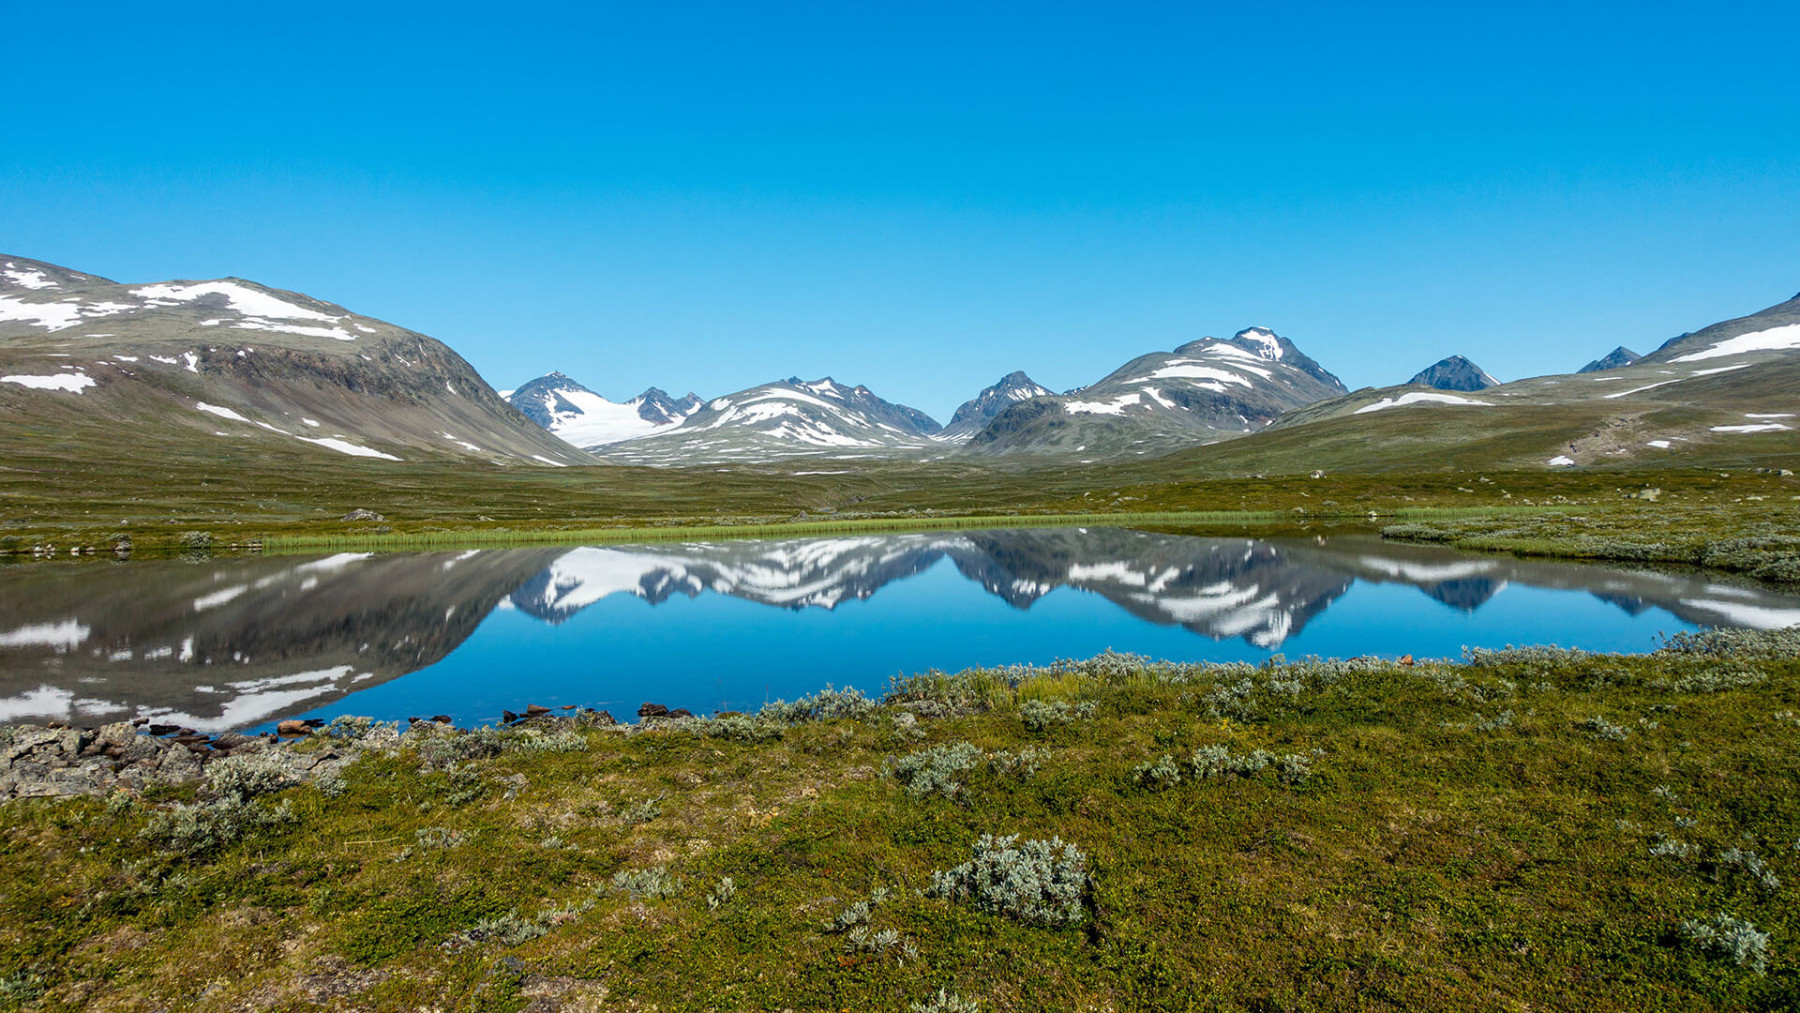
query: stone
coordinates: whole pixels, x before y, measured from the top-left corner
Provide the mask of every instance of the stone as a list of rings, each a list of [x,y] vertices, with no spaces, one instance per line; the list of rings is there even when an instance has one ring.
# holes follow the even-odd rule
[[[678,708],[669,711],[667,716],[671,718],[684,718],[693,716],[692,712],[685,708]]]
[[[527,717],[534,717],[550,713],[550,708],[534,704],[529,704],[524,712]]]
[[[309,735],[312,729],[304,721],[293,719],[278,722],[277,731],[279,735],[288,737]]]
[[[388,520],[381,514],[364,508],[356,508],[344,515],[342,519],[347,522],[384,522]]]
[[[640,718],[654,718],[667,717],[670,712],[666,706],[650,702],[646,702],[640,706],[637,713]]]

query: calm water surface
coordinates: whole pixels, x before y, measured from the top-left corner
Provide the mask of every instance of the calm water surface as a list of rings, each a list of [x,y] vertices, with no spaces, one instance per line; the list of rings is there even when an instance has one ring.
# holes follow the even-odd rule
[[[1056,528],[830,538],[374,555],[20,565],[0,570],[0,720],[59,718],[89,724],[139,715],[208,730],[256,728],[282,717],[363,714],[385,719],[444,714],[472,724],[530,704],[601,706],[626,719],[646,700],[694,710],[743,709],[835,684],[880,693],[894,675],[1092,655],[1108,648],[1176,660],[1261,660],[1273,655],[1457,657],[1465,646],[1547,643],[1610,651],[1648,651],[1662,634],[1708,626],[1780,627],[1800,622],[1800,599],[1710,575],[1639,572],[1600,566],[1471,555],[1356,536],[1263,540],[1155,534],[1119,529]]]

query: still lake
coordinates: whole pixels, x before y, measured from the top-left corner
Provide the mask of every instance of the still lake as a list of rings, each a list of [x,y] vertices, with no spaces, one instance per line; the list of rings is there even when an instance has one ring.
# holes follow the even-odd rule
[[[327,556],[24,564],[0,569],[0,721],[58,719],[87,725],[139,716],[211,731],[261,728],[280,718],[363,714],[386,720],[446,713],[466,725],[530,704],[599,706],[626,720],[647,700],[700,713],[754,707],[833,684],[879,695],[894,675],[1091,656],[1109,648],[1178,661],[1262,660],[1274,655],[1459,657],[1464,646],[1552,644],[1603,651],[1646,652],[1665,634],[1708,626],[1782,627],[1800,622],[1800,598],[1724,577],[1468,554],[1353,535],[1261,540],[1068,527],[820,538]]]

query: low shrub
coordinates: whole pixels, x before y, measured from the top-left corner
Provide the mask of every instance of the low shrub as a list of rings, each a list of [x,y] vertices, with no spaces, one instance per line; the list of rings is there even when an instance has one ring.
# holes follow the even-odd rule
[[[1019,835],[999,837],[984,835],[974,846],[971,860],[950,870],[934,872],[928,895],[971,904],[977,910],[1012,917],[1026,923],[1051,927],[1071,926],[1081,922],[1085,913],[1083,900],[1087,886],[1086,857],[1077,847],[1054,837],[1048,841],[1033,839],[1019,843]]]
[[[611,891],[629,896],[632,900],[651,900],[664,899],[678,895],[682,889],[682,881],[677,877],[672,876],[664,864],[645,869],[628,869],[615,873],[609,884]]]
[[[1719,912],[1709,921],[1688,920],[1682,923],[1678,931],[1679,937],[1712,959],[1731,962],[1738,966],[1747,968],[1758,974],[1765,973],[1767,962],[1768,934],[1758,931],[1752,923]]]

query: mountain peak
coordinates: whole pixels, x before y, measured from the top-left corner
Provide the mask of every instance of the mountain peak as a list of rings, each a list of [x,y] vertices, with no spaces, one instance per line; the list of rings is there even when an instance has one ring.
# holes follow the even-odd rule
[[[1500,382],[1463,355],[1458,354],[1446,357],[1412,377],[1406,384],[1455,391],[1476,391],[1499,385]]]
[[[972,399],[959,406],[945,430],[945,436],[956,437],[972,435],[1007,408],[1016,403],[1038,397],[1051,396],[1053,392],[1034,381],[1023,370],[1015,370],[980,392]]]
[[[1642,357],[1637,353],[1623,346],[1618,346],[1604,357],[1591,361],[1576,372],[1585,373],[1602,371],[1619,368],[1630,365]]]

